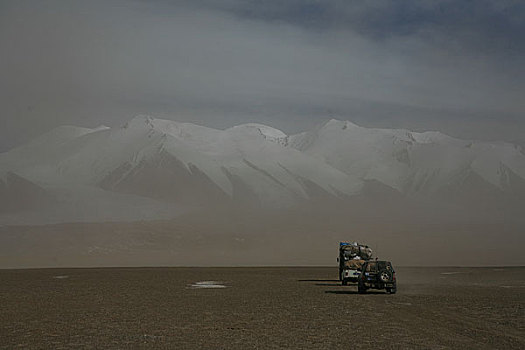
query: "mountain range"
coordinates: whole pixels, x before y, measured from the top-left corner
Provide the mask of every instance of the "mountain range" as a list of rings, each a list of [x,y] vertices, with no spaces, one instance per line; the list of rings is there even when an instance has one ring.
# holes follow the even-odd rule
[[[415,132],[398,129],[365,128],[348,121],[331,120],[309,131],[292,135],[268,126],[250,123],[223,130],[138,115],[119,128],[100,127],[93,129],[69,126],[58,127],[26,144],[0,154],[0,223],[88,221],[134,220],[168,218],[195,208],[214,206],[232,206],[277,209],[312,203],[345,203],[379,193],[378,201],[385,196],[429,202],[476,205],[482,202],[499,202],[523,203],[525,199],[525,151],[519,146],[502,142],[479,142],[454,138],[438,132]]]

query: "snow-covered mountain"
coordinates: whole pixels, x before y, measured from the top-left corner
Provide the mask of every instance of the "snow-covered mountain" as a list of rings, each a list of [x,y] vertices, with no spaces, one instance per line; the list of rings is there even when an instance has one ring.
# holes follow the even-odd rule
[[[488,186],[504,191],[513,191],[525,184],[525,154],[519,146],[506,143],[473,142],[453,138],[438,132],[424,132],[420,133],[397,129],[377,129],[360,127],[348,121],[330,120],[328,123],[312,131],[290,136],[289,145],[342,171],[363,180],[370,179],[376,180],[408,195],[421,194],[432,194],[451,187],[468,183],[476,178]]]
[[[405,130],[375,129],[361,127],[346,121],[332,120],[314,130],[295,135],[288,136],[279,130],[259,124],[244,124],[222,131],[192,124],[138,116],[119,128],[97,128],[59,127],[27,144],[0,155],[0,190],[11,194],[0,201],[10,201],[19,194],[29,198],[28,193],[38,193],[38,202],[52,194],[61,193],[59,201],[74,197],[92,187],[93,192],[111,196],[126,195],[125,201],[145,199],[189,205],[234,203],[238,204],[284,207],[303,201],[350,198],[362,192],[369,180],[385,185],[407,196],[428,196],[466,189],[480,192],[482,186],[503,194],[525,190],[525,154],[521,148],[507,143],[472,142],[457,139],[435,132],[416,133]]]

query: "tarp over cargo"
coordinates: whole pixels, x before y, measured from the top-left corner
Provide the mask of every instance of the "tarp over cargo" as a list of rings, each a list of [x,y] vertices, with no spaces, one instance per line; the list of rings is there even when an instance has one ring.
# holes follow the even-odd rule
[[[344,262],[344,264],[345,268],[359,270],[361,270],[361,268],[365,262],[365,260],[361,259],[352,259]]]
[[[356,257],[360,257],[361,259],[368,260],[372,258],[372,249],[365,245],[361,245],[356,243],[352,243],[354,244],[341,245],[341,249],[345,258],[352,259]]]

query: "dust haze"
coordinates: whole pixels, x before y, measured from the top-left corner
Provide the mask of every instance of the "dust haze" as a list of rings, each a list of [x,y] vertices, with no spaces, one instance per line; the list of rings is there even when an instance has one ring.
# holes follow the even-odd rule
[[[345,203],[309,203],[299,207],[275,210],[234,206],[209,207],[180,214],[170,220],[143,220],[139,221],[87,223],[83,222],[40,225],[8,225],[0,227],[1,246],[0,263],[4,268],[35,267],[145,266],[335,266],[337,242],[351,239],[368,244],[373,248],[375,256],[395,261],[398,266],[502,266],[523,264],[522,248],[525,243],[523,232],[525,222],[520,214],[519,203],[501,207],[501,203],[467,208],[460,204],[453,206],[429,204],[400,198],[398,194],[391,195],[368,193]]]
[[[271,266],[284,265],[335,266],[337,242],[351,240],[371,245],[377,255],[398,265],[449,266],[524,265],[525,219],[522,213],[525,201],[525,109],[524,100],[525,6],[519,1],[482,1],[468,5],[443,1],[408,1],[396,6],[383,1],[291,1],[284,4],[278,1],[21,1],[0,0],[0,178],[0,268],[37,267],[140,266]]]

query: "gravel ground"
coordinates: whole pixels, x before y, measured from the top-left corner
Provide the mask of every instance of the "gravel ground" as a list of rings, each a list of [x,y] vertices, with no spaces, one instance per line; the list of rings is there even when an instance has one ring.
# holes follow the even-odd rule
[[[125,268],[0,270],[0,349],[25,348],[52,349],[75,348],[157,348],[184,349],[417,349],[525,349],[525,268],[397,268],[398,292],[395,296],[380,291],[359,295],[354,285],[342,287],[336,279],[337,268],[298,267],[294,268]]]

